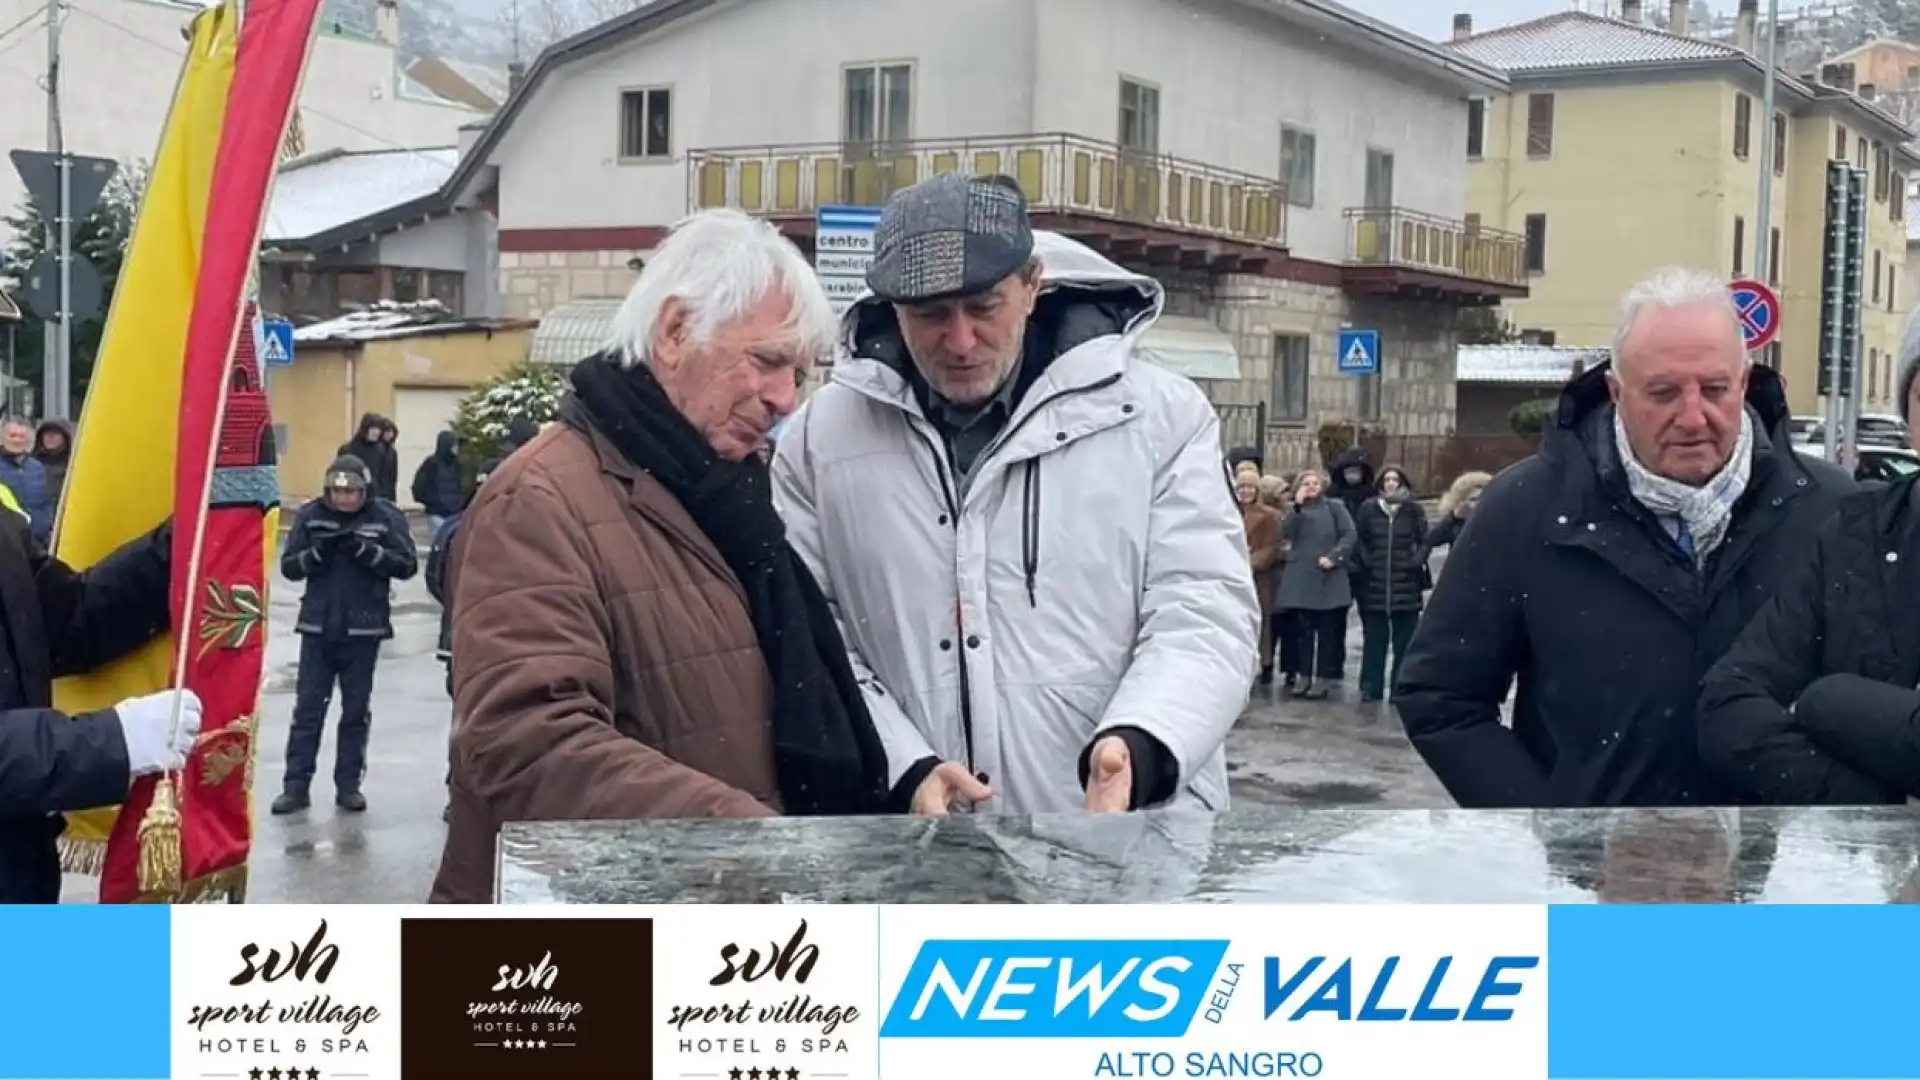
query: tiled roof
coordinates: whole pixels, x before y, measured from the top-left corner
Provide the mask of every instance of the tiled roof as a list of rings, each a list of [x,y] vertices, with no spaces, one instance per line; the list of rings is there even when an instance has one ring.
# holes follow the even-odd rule
[[[438,192],[451,174],[460,156],[456,148],[410,149],[329,154],[306,161],[294,161],[283,167],[275,185],[263,239],[266,245],[290,243],[316,237]]]
[[[534,364],[549,364],[569,367],[592,356],[603,348],[609,338],[615,318],[623,303],[619,298],[577,300],[559,306],[543,314],[531,340],[528,361]]]
[[[1611,354],[1607,349],[1547,346],[1511,345],[1458,347],[1456,379],[1458,383],[1517,385],[1556,387],[1568,382],[1579,370],[1585,370],[1607,360]]]
[[[1579,12],[1566,12],[1477,34],[1450,46],[1456,51],[1473,60],[1514,73],[1730,59],[1744,54],[1728,45],[1670,34],[1657,29]]]

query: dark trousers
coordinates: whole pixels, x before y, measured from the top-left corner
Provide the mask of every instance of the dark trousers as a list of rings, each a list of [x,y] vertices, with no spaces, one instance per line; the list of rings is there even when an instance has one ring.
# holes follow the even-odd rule
[[[1301,673],[1298,644],[1290,630],[1286,612],[1276,610],[1268,614],[1269,627],[1268,632],[1269,638],[1277,647],[1280,670],[1285,677],[1294,677]],[[1263,670],[1271,672],[1276,658],[1270,654],[1262,658]]]
[[[1321,681],[1338,681],[1344,678],[1344,663],[1347,608],[1326,611],[1291,609],[1284,612],[1286,633],[1296,651],[1293,658],[1299,669],[1297,674],[1310,676]],[[1286,662],[1286,652],[1283,644],[1283,669]]]
[[[370,701],[380,642],[372,638],[330,642],[315,635],[303,635],[296,684],[296,697],[286,757],[285,791],[307,792],[315,773],[323,730],[336,681],[339,685],[342,709],[337,738],[334,780],[336,793],[359,792],[364,774],[370,733]]]
[[[1360,678],[1361,691],[1364,697],[1382,698],[1397,680],[1403,658],[1419,622],[1420,614],[1417,610],[1394,611],[1393,613],[1362,611],[1363,647]],[[1391,669],[1389,674],[1388,653],[1391,649]]]

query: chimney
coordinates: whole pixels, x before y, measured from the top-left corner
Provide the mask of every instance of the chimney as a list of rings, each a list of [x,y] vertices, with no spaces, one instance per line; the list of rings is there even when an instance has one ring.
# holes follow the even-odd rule
[[[524,82],[526,75],[525,63],[516,60],[507,64],[508,81],[510,94],[518,91]]]
[[[400,45],[400,25],[398,0],[376,0],[374,15],[374,28],[376,36],[385,43],[396,48]]]
[[[1633,24],[1638,24],[1642,22],[1642,0],[1622,0],[1621,11],[1621,17],[1622,21]]]
[[[1473,32],[1471,14],[1465,13],[1453,15],[1452,32],[1452,40],[1458,42],[1471,37]]]
[[[1675,35],[1684,37],[1689,35],[1690,0],[1670,0],[1669,9],[1669,32]]]
[[[1754,52],[1758,15],[1758,0],[1740,0],[1736,21],[1735,47],[1749,54]]]

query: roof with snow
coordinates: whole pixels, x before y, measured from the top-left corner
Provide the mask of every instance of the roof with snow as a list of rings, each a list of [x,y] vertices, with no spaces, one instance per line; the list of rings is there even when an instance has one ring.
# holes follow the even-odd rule
[[[1474,60],[1515,73],[1523,73],[1742,58],[1745,54],[1729,45],[1671,34],[1655,28],[1579,12],[1565,12],[1477,34],[1451,45],[1455,51]]]
[[[373,218],[419,204],[424,217],[459,161],[458,149],[451,147],[351,152],[332,150],[283,165],[274,189],[263,238],[265,246],[332,246],[324,242]]]
[[[1456,382],[1463,383],[1556,387],[1564,384],[1576,375],[1610,358],[1610,349],[1523,345],[1476,345],[1458,347]]]
[[[441,57],[440,62],[475,88],[498,103],[505,101],[511,92],[510,79],[506,71],[470,61]]]
[[[295,328],[295,342],[308,345],[348,345],[377,341],[470,332],[531,328],[533,321],[472,318],[454,314],[439,301],[430,299],[416,302],[380,301],[368,308]]]

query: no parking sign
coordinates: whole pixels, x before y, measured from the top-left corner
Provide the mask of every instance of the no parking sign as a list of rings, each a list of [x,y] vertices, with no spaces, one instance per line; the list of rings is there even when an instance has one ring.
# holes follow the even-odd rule
[[[1781,308],[1779,297],[1769,286],[1755,279],[1736,279],[1730,286],[1733,300],[1739,315],[1745,347],[1750,352],[1758,352],[1777,339],[1780,324]]]

